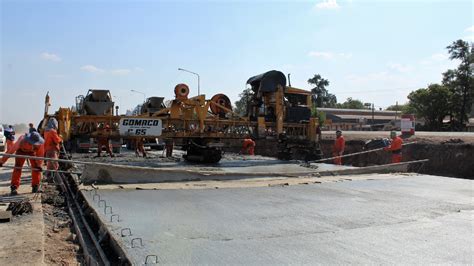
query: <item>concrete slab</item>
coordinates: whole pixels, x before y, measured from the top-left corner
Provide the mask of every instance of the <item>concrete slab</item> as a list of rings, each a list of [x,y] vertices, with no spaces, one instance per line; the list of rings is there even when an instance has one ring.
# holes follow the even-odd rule
[[[100,183],[145,183],[193,180],[212,180],[216,179],[223,180],[232,180],[253,177],[275,177],[300,176],[316,174],[323,169],[348,169],[344,166],[328,165],[322,164],[317,170],[301,166],[298,164],[285,162],[287,163],[271,163],[259,165],[249,164],[243,164],[239,167],[234,166],[228,167],[219,165],[213,166],[204,166],[196,167],[192,165],[190,166],[163,167],[157,168],[122,165],[112,165],[105,167],[102,165],[85,165],[81,179],[83,183],[88,184],[95,182]]]
[[[143,264],[147,255],[157,255],[160,263],[169,264],[312,264],[316,263],[329,264],[386,264],[390,263],[405,264],[435,263],[452,264],[473,264],[472,249],[474,245],[472,219],[474,212],[472,201],[474,194],[474,181],[431,176],[396,175],[389,179],[378,179],[378,174],[369,179],[356,181],[275,187],[267,187],[188,190],[181,189],[169,190],[100,190],[99,195],[120,217],[119,221],[110,222],[111,214],[104,214],[103,207],[98,207],[98,200],[93,201],[93,193],[85,192],[86,199],[96,208],[102,220],[119,241],[134,263]],[[131,228],[132,236],[120,237],[122,228]],[[133,248],[131,240],[138,237],[143,240],[143,247],[135,239]]]
[[[315,183],[315,184],[322,183],[341,182],[355,180],[369,180],[374,179],[374,174],[366,174],[364,175],[340,176],[324,176],[318,177],[312,176],[286,177],[245,178],[236,180],[206,180],[198,181],[176,182],[145,183],[133,184],[98,184],[93,187],[101,190],[106,189],[129,189],[150,190],[173,189],[208,189],[212,188],[216,189],[227,188],[263,187],[282,186],[305,185]],[[399,173],[398,175],[384,174],[377,175],[376,179],[387,179],[400,178],[400,175],[418,175],[415,173]],[[89,190],[94,189],[89,185],[80,185],[80,189]]]

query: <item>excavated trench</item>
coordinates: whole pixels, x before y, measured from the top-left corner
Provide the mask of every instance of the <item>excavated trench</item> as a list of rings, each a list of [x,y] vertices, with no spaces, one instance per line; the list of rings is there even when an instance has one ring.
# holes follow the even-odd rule
[[[444,176],[456,177],[470,179],[474,179],[474,145],[470,143],[457,142],[459,143],[442,142],[436,143],[418,142],[414,144],[403,147],[403,161],[407,161],[429,159],[429,161],[422,166],[418,165],[414,165],[410,171],[426,174]],[[364,154],[343,158],[343,164],[361,167],[384,164],[390,163],[391,158],[390,153],[383,151],[376,151],[376,152]],[[255,153],[260,155],[276,157],[277,153],[277,140],[272,139],[268,140],[257,140],[256,144]],[[362,151],[366,141],[360,140],[348,140],[346,144],[345,154],[353,153]],[[324,157],[332,157],[332,152],[333,140],[323,140],[321,144]],[[227,140],[226,151],[237,152],[241,149],[241,142],[237,140]]]

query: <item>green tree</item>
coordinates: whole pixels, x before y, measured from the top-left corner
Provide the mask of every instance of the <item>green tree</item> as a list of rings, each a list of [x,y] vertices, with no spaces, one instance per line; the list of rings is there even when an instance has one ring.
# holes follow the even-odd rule
[[[416,112],[408,105],[410,104],[402,104],[400,105],[392,105],[386,108],[387,111],[397,111],[401,113],[402,114],[408,114]]]
[[[346,99],[346,101],[341,104],[337,103],[337,108],[346,109],[365,109],[364,103],[362,101],[355,99],[353,99],[350,97]]]
[[[444,86],[437,84],[431,84],[426,88],[422,88],[412,92],[408,96],[409,101],[408,105],[415,110],[417,116],[425,119],[425,124],[429,130],[442,130],[443,120],[450,112],[450,101],[452,94],[450,90]]]
[[[462,40],[457,40],[447,47],[451,60],[460,60],[461,62],[457,69],[449,70],[443,74],[443,85],[449,89],[453,95],[450,107],[450,114],[456,118],[460,127],[464,127],[465,123],[467,120],[467,115],[470,111],[474,95],[474,86],[473,71],[472,67],[474,63],[474,47],[467,42]]]
[[[239,94],[239,100],[235,102],[235,109],[234,111],[238,114],[242,116],[246,116],[248,113],[248,106],[251,99],[254,93],[253,92],[251,89],[252,88],[247,88]]]
[[[317,110],[317,107],[313,106],[311,110],[311,116],[314,117],[318,118],[318,121],[320,126],[324,125],[324,124],[326,120],[326,113],[325,113],[321,111]]]
[[[459,129],[462,128],[462,125],[458,118],[461,113],[462,99],[463,98],[461,92],[462,90],[458,81],[457,76],[456,70],[451,69],[443,73],[442,85],[449,89],[452,95],[450,100],[449,107],[449,114],[450,120],[451,130]]]
[[[325,88],[330,85],[328,80],[323,78],[319,74],[315,74],[312,78],[308,79],[308,83],[313,86],[315,86],[311,89],[313,104],[317,107],[336,107],[337,101],[337,100],[336,96],[328,92],[329,91]]]

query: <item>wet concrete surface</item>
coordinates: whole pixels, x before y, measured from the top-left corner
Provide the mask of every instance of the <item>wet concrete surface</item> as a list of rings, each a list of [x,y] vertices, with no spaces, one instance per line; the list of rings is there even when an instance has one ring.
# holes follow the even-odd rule
[[[473,264],[473,207],[474,181],[432,176],[399,176],[399,178],[378,180],[375,174],[372,180],[274,187],[188,190],[100,190],[99,194],[120,218],[119,222],[110,222],[110,214],[104,215],[97,202],[92,200],[92,193],[84,192],[87,199],[101,214],[101,219],[108,224],[109,230],[117,237],[134,263],[143,264],[147,255],[157,255],[161,264],[250,264],[254,265],[269,264],[288,264],[395,263],[399,264],[426,263]],[[131,238],[143,238],[143,246],[131,247]],[[131,228],[132,236],[120,237],[120,230],[127,227]]]
[[[356,167],[328,164],[314,163],[309,167],[297,161],[283,161],[268,157],[260,156],[244,156],[236,154],[226,154],[220,162],[215,164],[195,164],[182,161],[174,162],[169,162],[167,158],[156,157],[144,158],[136,158],[131,152],[126,152],[114,158],[99,158],[99,160],[108,159],[109,166],[97,165],[86,165],[83,169],[82,181],[86,184],[90,184],[95,182],[99,184],[110,183],[124,184],[133,183],[145,183],[193,180],[233,180],[245,178],[256,177],[293,176],[316,175],[323,172],[329,172],[348,169],[353,169]]]

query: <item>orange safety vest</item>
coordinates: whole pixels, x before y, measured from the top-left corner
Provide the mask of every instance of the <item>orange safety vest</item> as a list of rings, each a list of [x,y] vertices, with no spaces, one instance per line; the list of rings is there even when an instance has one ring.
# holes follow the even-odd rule
[[[400,137],[396,136],[396,137],[392,139],[392,143],[386,148],[386,150],[391,151],[393,152],[391,153],[401,153],[401,152],[403,141]]]
[[[341,137],[336,138],[333,149],[335,153],[339,154],[339,153],[344,151],[345,147],[345,140],[343,136],[339,136]]]
[[[59,136],[56,130],[52,129],[51,130],[45,131],[44,136],[45,141],[44,145],[45,147],[45,151],[60,151],[60,144],[63,140],[61,136]]]
[[[19,137],[19,139],[15,143],[12,148],[7,151],[7,154],[14,154],[19,152],[23,154],[27,154],[33,156],[39,157],[43,157],[44,155],[44,146],[43,144],[39,145],[32,145],[25,139],[25,135],[23,135]],[[4,156],[1,161],[3,165],[10,157],[6,157]],[[39,164],[41,165],[41,161],[39,161],[40,163]]]

